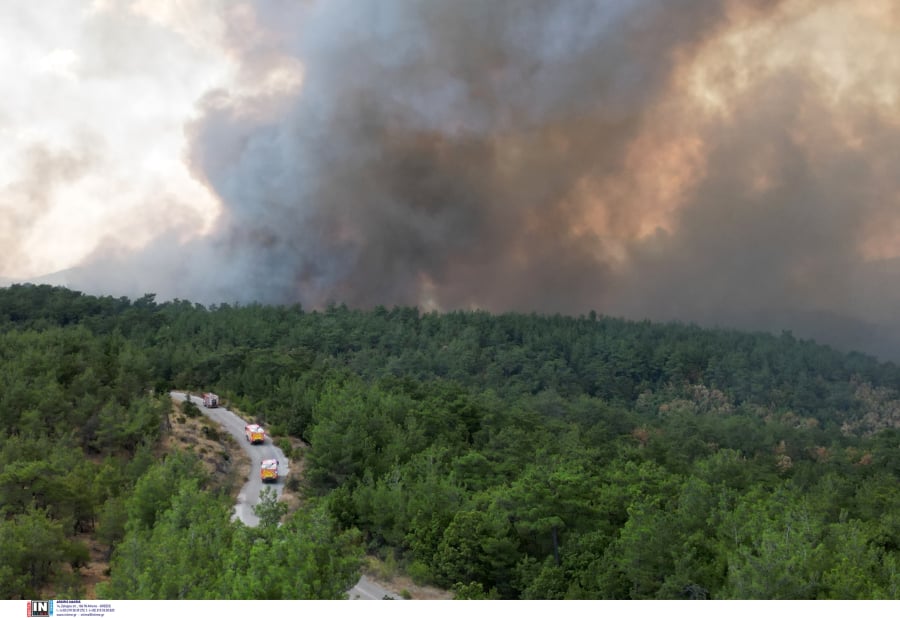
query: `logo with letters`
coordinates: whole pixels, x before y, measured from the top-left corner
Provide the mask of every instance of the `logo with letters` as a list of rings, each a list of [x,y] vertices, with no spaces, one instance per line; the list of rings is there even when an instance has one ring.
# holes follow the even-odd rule
[[[53,600],[47,601],[29,601],[27,608],[27,617],[48,617],[53,616]]]

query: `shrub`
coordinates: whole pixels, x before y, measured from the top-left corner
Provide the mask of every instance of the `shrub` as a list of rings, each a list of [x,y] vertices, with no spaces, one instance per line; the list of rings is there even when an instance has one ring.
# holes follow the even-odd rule
[[[219,441],[220,437],[218,430],[213,427],[208,426],[204,425],[201,429],[201,433],[207,438],[214,441]]]
[[[195,418],[200,417],[201,413],[197,405],[192,402],[187,400],[181,403],[181,408],[183,412],[187,417],[191,418]]]
[[[286,438],[280,438],[276,440],[276,446],[282,450],[286,458],[291,459],[293,454],[293,449],[290,440]]]
[[[72,540],[67,542],[65,550],[67,561],[69,562],[73,569],[79,569],[87,565],[90,560],[90,553],[88,547],[82,542],[76,540]]]
[[[432,578],[428,566],[423,562],[416,560],[411,563],[407,568],[407,573],[417,585],[426,585],[432,583]]]

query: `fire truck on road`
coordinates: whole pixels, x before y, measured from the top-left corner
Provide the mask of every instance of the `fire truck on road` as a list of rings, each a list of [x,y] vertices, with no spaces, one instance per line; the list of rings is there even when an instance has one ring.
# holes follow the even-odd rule
[[[262,482],[278,482],[278,461],[275,459],[267,459],[262,461],[260,471],[260,477]]]
[[[248,442],[252,444],[259,444],[265,442],[265,431],[259,424],[249,424],[245,426],[245,436]]]

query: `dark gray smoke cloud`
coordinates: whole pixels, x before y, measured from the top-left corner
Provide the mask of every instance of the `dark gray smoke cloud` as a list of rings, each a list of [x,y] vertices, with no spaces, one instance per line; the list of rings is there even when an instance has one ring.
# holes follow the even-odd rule
[[[261,59],[293,54],[305,64],[304,87],[279,104],[279,112],[267,118],[257,117],[258,98],[241,99],[221,92],[206,99],[203,117],[194,127],[191,157],[197,171],[223,197],[228,211],[225,223],[240,286],[252,286],[253,298],[320,304],[332,299],[360,305],[433,302],[441,307],[478,306],[494,309],[580,310],[603,303],[610,284],[603,239],[573,230],[588,206],[576,192],[585,179],[600,183],[619,173],[624,151],[641,127],[644,112],[664,91],[678,52],[687,53],[726,23],[724,3],[696,2],[515,1],[486,2],[318,2],[286,14],[284,3],[258,3],[258,18],[267,36],[243,54],[256,71]],[[622,226],[638,215],[620,208],[611,213]]]
[[[737,54],[706,75],[722,110],[705,114],[690,91],[698,64],[715,65],[716,40],[772,24],[788,24],[825,6],[811,2],[679,0],[583,1],[518,0],[259,2],[252,12],[231,11],[225,40],[248,80],[263,80],[294,61],[304,67],[302,88],[258,88],[251,93],[209,92],[189,130],[191,168],[222,200],[225,211],[210,245],[189,247],[177,278],[198,300],[291,302],[318,307],[332,300],[358,306],[413,304],[428,307],[580,313],[591,309],[638,318],[674,319],[793,332],[894,357],[900,356],[900,266],[887,247],[900,237],[900,127],[893,107],[843,89],[811,69],[814,50],[841,40],[797,40],[795,62]],[[847,57],[849,73],[862,84],[871,65]],[[898,35],[898,14],[886,12],[878,27]]]

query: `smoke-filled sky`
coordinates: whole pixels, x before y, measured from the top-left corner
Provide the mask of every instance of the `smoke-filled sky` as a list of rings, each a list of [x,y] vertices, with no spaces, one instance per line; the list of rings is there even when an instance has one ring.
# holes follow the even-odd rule
[[[900,359],[900,4],[893,0],[260,0],[43,0],[0,7],[0,60],[7,85],[0,106],[0,276],[15,279],[76,267],[53,279],[90,292],[187,298],[203,302],[299,302],[312,308],[334,301],[364,307],[376,304],[572,313],[588,312],[793,332]]]

